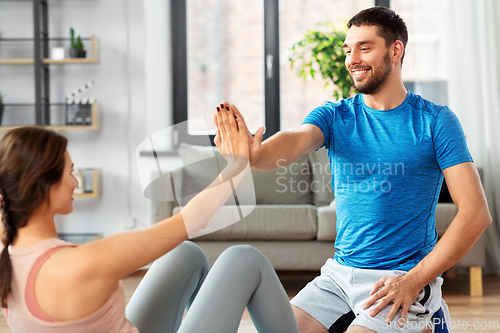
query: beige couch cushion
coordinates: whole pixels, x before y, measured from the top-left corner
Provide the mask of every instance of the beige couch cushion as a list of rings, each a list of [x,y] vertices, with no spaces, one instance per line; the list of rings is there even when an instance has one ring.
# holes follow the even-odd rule
[[[311,179],[308,156],[304,155],[297,161],[288,166],[268,171],[252,171],[252,175],[255,187],[255,201],[257,205],[264,204],[312,204]],[[190,145],[183,143],[179,146],[179,154],[182,158],[183,164],[182,196],[186,200],[181,200],[181,205],[184,205],[194,195],[198,193],[211,183],[219,175],[219,170],[225,167],[226,163],[216,147]]]
[[[309,205],[257,205],[253,211],[241,221],[230,226],[210,234],[197,238],[197,240],[311,240],[315,238],[317,233],[316,214],[316,207]],[[234,206],[223,206],[216,217],[225,219],[225,215],[232,215],[235,211]],[[178,212],[180,208],[176,207],[173,211],[174,214]]]
[[[317,239],[320,241],[335,241],[336,235],[336,210],[335,201],[333,201],[327,206],[322,206],[317,209],[318,223],[318,228]]]
[[[311,186],[313,198],[313,204],[319,207],[329,205],[333,201],[334,197],[331,182],[332,177],[327,150],[322,148],[314,152],[308,154],[312,177],[312,181]]]
[[[313,204],[311,188],[311,175],[309,169],[308,155],[304,155],[297,161],[285,167],[273,170],[265,171],[252,171],[252,175],[254,180],[255,188],[256,204]]]

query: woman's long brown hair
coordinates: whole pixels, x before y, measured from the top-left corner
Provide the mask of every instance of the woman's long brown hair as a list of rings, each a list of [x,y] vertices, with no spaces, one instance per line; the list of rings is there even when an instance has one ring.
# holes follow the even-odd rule
[[[21,127],[5,133],[0,140],[0,193],[3,197],[1,204],[1,218],[4,230],[2,241],[4,247],[0,256],[0,270],[1,306],[6,308],[8,295],[11,291],[12,267],[8,249],[16,237],[18,229],[24,227],[35,210],[41,206],[48,198],[50,187],[61,180],[64,168],[67,139],[53,131],[36,127]]]

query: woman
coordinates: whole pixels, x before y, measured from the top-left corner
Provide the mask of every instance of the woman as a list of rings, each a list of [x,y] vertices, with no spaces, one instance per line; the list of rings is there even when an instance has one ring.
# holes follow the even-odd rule
[[[217,186],[230,178],[236,185],[248,167],[248,140],[240,119],[234,117],[232,109],[227,105],[218,109],[217,120],[221,142],[219,149],[228,161],[228,165],[207,189],[196,196],[179,213],[144,230],[121,233],[104,239],[77,246],[58,239],[54,223],[54,214],[68,214],[72,212],[72,194],[78,182],[72,175],[72,160],[66,149],[67,140],[54,132],[33,127],[18,128],[4,134],[0,141],[0,198],[3,229],[3,247],[0,258],[1,303],[9,325],[15,333],[74,332],[218,332],[236,332],[243,311],[246,305],[259,332],[299,332],[287,297],[271,265],[258,250],[247,246],[232,247],[223,253],[210,271],[206,257],[196,245],[185,241],[192,234],[206,227],[210,219],[231,194],[227,186]],[[151,262],[157,259],[144,277],[126,308],[121,279]],[[181,325],[184,308],[190,309]]]

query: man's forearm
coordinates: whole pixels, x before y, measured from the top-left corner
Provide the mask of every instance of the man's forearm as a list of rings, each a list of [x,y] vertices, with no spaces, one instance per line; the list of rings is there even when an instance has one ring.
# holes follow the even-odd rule
[[[491,223],[491,218],[488,212],[481,214],[457,214],[450,226],[436,246],[421,262],[407,273],[406,277],[414,281],[419,290],[429,283],[457,262],[469,251],[480,236]]]
[[[257,170],[262,171],[276,169],[294,162],[302,156],[303,152],[298,149],[299,146],[296,141],[296,137],[292,131],[281,131],[262,142],[262,148],[258,158],[251,166],[251,170]]]

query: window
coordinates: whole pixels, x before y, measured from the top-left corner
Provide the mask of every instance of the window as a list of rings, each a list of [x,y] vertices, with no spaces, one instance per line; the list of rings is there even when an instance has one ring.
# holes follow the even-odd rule
[[[325,89],[326,80],[322,78],[319,70],[314,79],[309,78],[304,82],[302,78],[296,75],[294,70],[290,69],[289,56],[289,48],[296,42],[302,39],[303,33],[310,29],[314,29],[318,23],[332,22],[335,26],[340,28],[345,27],[348,20],[358,12],[373,5],[373,0],[340,1],[308,0],[282,1],[280,7],[280,15],[279,19],[280,29],[280,45],[281,63],[280,67],[281,97],[281,130],[291,130],[301,124],[307,114],[315,108],[333,100],[333,88],[331,84]]]
[[[264,77],[261,72],[264,67],[264,7],[262,1],[248,0],[220,0],[216,1],[198,0],[187,0],[187,99],[187,107],[188,119],[200,116],[213,116],[216,105],[225,99],[236,105],[250,115],[246,120],[250,130],[254,131],[264,124]],[[207,134],[193,122],[189,126],[188,131],[192,134]],[[213,134],[217,128],[211,121],[208,128],[209,133]]]
[[[407,88],[413,92],[433,102],[444,105],[447,104],[447,65],[445,48],[444,25],[443,21],[444,13],[444,0],[390,0],[390,7],[398,13],[404,20],[407,26],[409,35],[409,39],[403,64],[403,79]]]
[[[281,0],[173,0],[172,5],[174,80],[174,123],[178,124],[194,117],[204,116],[207,129],[190,125],[179,134],[184,142],[203,144],[207,134],[213,139],[216,128],[211,119],[219,102],[225,99],[237,106],[243,114],[250,129],[253,133],[262,125],[266,126],[265,138],[281,130],[290,130],[301,124],[308,112],[332,99],[332,86],[324,88],[325,81],[319,78],[303,80],[294,74],[289,62],[289,49],[307,30],[315,27],[317,23],[332,22],[339,27],[344,26],[347,20],[361,10],[374,5],[390,6],[406,21],[409,32],[409,40],[403,66],[403,78],[408,89],[436,103],[446,104],[446,77],[441,17],[443,0]]]
[[[184,142],[202,143],[200,136],[210,135],[212,140],[215,128],[210,119],[218,103],[225,99],[236,105],[242,112],[252,133],[265,124],[267,137],[282,129],[290,129],[300,124],[307,113],[328,100],[332,92],[323,88],[324,83],[312,79],[305,83],[291,71],[288,59],[288,48],[308,29],[321,22],[333,21],[341,25],[358,11],[373,5],[373,0],[332,0],[327,2],[320,0],[237,0],[178,0],[172,2],[174,81],[174,123],[179,123],[194,117],[203,116],[208,126],[204,128],[190,125],[179,134]]]
[[[174,123],[179,123],[191,118],[203,116],[205,122],[187,122],[187,127],[179,134],[184,142],[203,144],[203,137],[210,135],[212,142],[216,127],[212,120],[217,105],[223,100],[228,100],[242,110],[249,128],[253,132],[265,123],[265,79],[263,72],[265,58],[264,1],[246,0],[181,0],[172,2],[172,10],[174,57]]]

